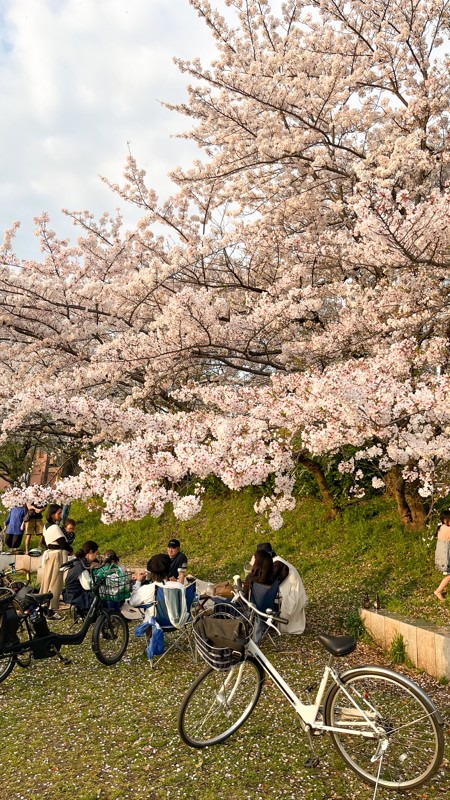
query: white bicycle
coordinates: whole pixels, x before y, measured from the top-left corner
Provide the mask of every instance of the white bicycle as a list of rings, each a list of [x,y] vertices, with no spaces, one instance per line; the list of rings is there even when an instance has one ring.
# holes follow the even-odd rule
[[[221,743],[237,731],[251,715],[259,699],[267,673],[298,715],[301,726],[307,737],[311,753],[305,766],[316,766],[319,761],[314,746],[314,736],[328,732],[336,749],[346,764],[365,782],[375,787],[374,798],[379,786],[403,791],[419,787],[433,776],[441,764],[444,749],[443,718],[433,703],[421,688],[407,678],[387,668],[371,665],[350,669],[341,675],[333,664],[335,659],[350,654],[356,647],[356,640],[349,636],[318,635],[318,639],[329,655],[315,698],[312,702],[303,703],[264,654],[252,638],[253,624],[258,618],[277,631],[275,614],[261,612],[243,596],[240,585],[235,600],[241,600],[241,610],[232,604],[216,604],[214,609],[200,614],[194,622],[194,632],[198,653],[210,665],[194,682],[185,694],[178,716],[178,730],[183,741],[191,747],[200,748]]]

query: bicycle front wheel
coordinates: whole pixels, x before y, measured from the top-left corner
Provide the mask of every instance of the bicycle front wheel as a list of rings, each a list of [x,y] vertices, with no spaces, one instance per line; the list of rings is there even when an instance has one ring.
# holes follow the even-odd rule
[[[405,790],[420,786],[424,783],[437,771],[442,760],[444,746],[442,718],[433,703],[419,687],[403,676],[381,667],[365,667],[349,671],[341,676],[342,686],[333,684],[326,699],[324,711],[326,725],[343,730],[330,732],[334,745],[345,762],[365,782],[375,785],[379,774],[379,785],[390,789]]]
[[[13,599],[11,603],[12,607],[15,608],[19,620],[19,624],[17,634],[22,643],[30,642],[31,638],[29,629],[26,618],[25,619],[23,608],[21,604],[17,599]],[[24,668],[30,667],[32,657],[31,644],[29,649],[20,653],[16,653],[15,658],[18,665]]]
[[[109,666],[118,662],[123,656],[128,646],[129,634],[128,626],[124,617],[118,612],[111,612],[107,614],[101,614],[95,623],[92,636],[92,648],[98,660],[102,663]]]
[[[264,681],[264,672],[258,662],[251,657],[227,671],[219,671],[208,667],[190,687],[184,698],[178,714],[178,727],[179,735],[188,746],[199,748],[223,742],[242,726],[253,711],[258,701]]]
[[[15,657],[11,654],[6,655],[0,654],[0,682],[6,679],[11,672],[14,667],[15,663]]]

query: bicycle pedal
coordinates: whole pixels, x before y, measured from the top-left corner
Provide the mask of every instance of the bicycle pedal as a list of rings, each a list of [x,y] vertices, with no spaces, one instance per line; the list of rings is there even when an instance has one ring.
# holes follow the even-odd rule
[[[310,756],[305,760],[304,764],[305,768],[314,768],[318,766],[320,761],[320,760],[318,756]]]

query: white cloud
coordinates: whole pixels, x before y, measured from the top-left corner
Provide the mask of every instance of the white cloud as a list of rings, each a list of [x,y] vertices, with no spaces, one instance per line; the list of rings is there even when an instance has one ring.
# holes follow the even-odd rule
[[[187,78],[179,73],[172,60],[175,55],[185,58],[200,56],[207,64],[214,56],[214,44],[211,35],[186,0],[4,0],[0,5],[0,98],[3,122],[0,128],[0,141],[2,153],[2,182],[0,186],[0,226],[1,232],[19,218],[23,226],[17,238],[18,255],[24,257],[38,255],[38,249],[32,238],[33,217],[47,210],[57,231],[66,236],[73,231],[60,213],[62,206],[74,210],[89,208],[96,213],[115,209],[120,202],[97,177],[103,175],[120,183],[128,142],[140,166],[147,170],[152,185],[164,195],[171,189],[166,173],[179,163],[187,163],[197,152],[192,144],[172,137],[186,128],[189,121],[161,107],[161,100],[184,100]]]

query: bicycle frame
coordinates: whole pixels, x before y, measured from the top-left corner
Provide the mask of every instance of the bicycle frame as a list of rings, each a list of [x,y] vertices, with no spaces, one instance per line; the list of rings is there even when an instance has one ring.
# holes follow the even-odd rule
[[[370,738],[378,738],[379,733],[375,723],[347,691],[341,681],[338,672],[331,666],[332,656],[325,666],[314,703],[304,704],[283,678],[275,667],[266,657],[254,641],[250,640],[248,648],[248,654],[253,656],[258,661],[265,671],[272,679],[278,688],[292,706],[300,719],[300,724],[304,732],[311,730],[345,733]],[[373,731],[348,729],[341,726],[338,728],[326,725],[323,721],[317,719],[330,679],[340,686],[357,712],[357,716],[361,716],[361,725],[369,724]],[[233,692],[238,688],[239,680],[238,676]],[[243,666],[239,669],[242,674]]]
[[[21,576],[25,574],[27,581],[29,581],[29,574],[27,570],[23,569],[15,570],[14,566],[14,562],[8,567],[4,569],[0,570],[0,587],[4,587],[9,588],[16,581],[21,581]]]
[[[76,645],[81,644],[84,640],[91,624],[94,620],[100,607],[100,613],[107,613],[100,606],[100,598],[95,594],[93,601],[84,620],[81,628],[78,632],[71,634],[62,634],[51,631],[50,633],[44,636],[36,636],[31,629],[28,615],[24,615],[30,635],[30,639],[23,642],[18,642],[9,646],[0,647],[0,654],[5,655],[15,655],[27,651],[44,651],[48,645],[48,656],[55,655],[49,651],[52,645],[60,646],[65,645]]]

